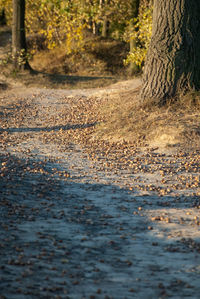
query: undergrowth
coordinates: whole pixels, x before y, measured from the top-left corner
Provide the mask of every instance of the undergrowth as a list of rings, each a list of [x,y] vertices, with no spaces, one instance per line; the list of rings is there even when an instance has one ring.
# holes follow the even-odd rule
[[[8,56],[9,49],[11,49],[11,33],[8,27],[5,33],[0,26],[0,38],[4,43],[2,48],[0,48],[0,61],[4,62],[0,64],[1,75],[10,80],[14,80],[27,86],[55,88],[65,88],[69,89],[76,88],[91,88],[107,86],[119,80],[122,80],[128,78],[127,68],[124,66],[123,61],[128,52],[128,48],[127,44],[121,41],[117,41],[112,39],[105,39],[94,35],[87,31],[84,40],[84,44],[80,51],[75,50],[68,54],[64,43],[51,50],[45,48],[44,40],[39,36],[31,35],[27,37],[29,53],[33,48],[37,49],[32,57],[30,56],[29,63],[34,71],[33,73],[25,72],[15,73],[13,78],[13,68],[10,56]]]
[[[128,52],[128,46],[123,42],[110,39],[104,39],[100,37],[95,36],[92,34],[87,33],[88,37],[84,39],[84,43],[82,48],[78,51],[74,50],[69,54],[67,53],[66,48],[64,44],[56,48],[49,51],[49,50],[38,51],[34,56],[31,62],[32,67],[40,71],[52,73],[72,74],[83,75],[96,75],[119,76],[123,77],[126,76],[126,70],[127,68],[123,66],[123,61],[126,56]]]
[[[160,106],[156,103],[151,102],[141,103],[139,99],[139,89],[134,92],[122,93],[114,97],[113,96],[108,99],[99,112],[103,120],[96,128],[95,137],[117,142],[124,141],[137,144],[141,146],[147,145],[152,146],[158,146],[169,147],[179,145],[184,145],[193,146],[200,145],[200,92],[191,92],[178,98],[169,100],[164,105]]]

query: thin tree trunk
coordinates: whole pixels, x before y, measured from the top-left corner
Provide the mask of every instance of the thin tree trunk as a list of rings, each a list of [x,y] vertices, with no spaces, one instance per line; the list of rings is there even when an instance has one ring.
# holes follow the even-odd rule
[[[27,50],[25,34],[25,0],[13,0],[13,13],[12,34],[12,52],[14,67],[17,69],[30,69],[30,67],[27,60]]]
[[[110,0],[100,0],[99,3],[100,10],[103,10],[103,14],[102,29],[101,36],[105,38],[108,37],[109,22],[109,18],[106,12],[106,7],[108,7],[110,3]]]
[[[141,92],[141,99],[150,99],[154,98],[160,102],[165,102],[166,99],[173,97],[177,94],[190,90],[200,88],[200,4],[200,0],[154,0],[153,23],[153,29],[151,42],[147,54],[143,78],[143,88]]]
[[[0,10],[0,25],[2,26],[6,25],[6,18],[5,13],[5,9],[4,8]]]
[[[132,18],[137,18],[138,16],[139,11],[139,7],[140,1],[138,0],[133,0],[132,3]],[[138,67],[135,63],[131,62],[130,64],[129,71],[132,76],[133,74],[138,72],[139,68]],[[132,38],[130,38],[130,53],[132,53],[135,51],[137,44],[136,46],[136,41]],[[135,24],[134,21],[131,21],[130,24],[130,33],[133,29]]]
[[[108,28],[109,22],[106,15],[105,17],[104,15],[102,26],[102,37],[106,38],[108,34]]]

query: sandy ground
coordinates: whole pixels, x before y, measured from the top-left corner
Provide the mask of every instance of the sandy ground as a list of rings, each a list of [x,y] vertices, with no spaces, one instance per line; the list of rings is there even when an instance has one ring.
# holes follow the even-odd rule
[[[83,147],[76,139],[76,135],[88,130],[92,123],[76,123],[70,115],[71,107],[88,102],[88,97],[95,96],[102,97],[122,89],[137,87],[141,82],[137,80],[119,83],[107,89],[81,90],[14,89],[0,94],[0,225],[0,298],[12,299],[35,298],[91,298],[112,298],[116,299],[135,298],[200,298],[200,218],[199,151],[160,152],[156,149],[136,149],[129,146],[109,145],[109,149],[104,146],[91,150],[90,145]],[[92,156],[96,150],[98,156]]]

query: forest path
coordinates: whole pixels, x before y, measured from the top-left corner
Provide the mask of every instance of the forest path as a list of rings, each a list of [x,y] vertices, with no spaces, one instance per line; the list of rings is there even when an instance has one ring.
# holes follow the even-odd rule
[[[0,233],[1,260],[0,271],[0,298],[18,299],[27,298],[112,298],[116,299],[135,298],[200,298],[200,236],[199,197],[200,193],[199,180],[199,151],[172,154],[171,152],[160,153],[155,150],[128,150],[132,154],[127,156],[128,147],[121,149],[112,145],[107,154],[108,158],[91,159],[90,154],[74,139],[66,138],[67,131],[75,132],[89,128],[93,123],[77,123],[69,117],[72,106],[88,103],[88,97],[103,96],[124,89],[136,88],[140,83],[139,78],[135,80],[119,83],[107,89],[83,90],[20,89],[2,93],[0,97],[0,114],[1,118],[0,129],[0,216],[1,220]],[[118,161],[114,161],[112,152],[120,157]],[[99,148],[99,152],[103,152],[103,148]]]

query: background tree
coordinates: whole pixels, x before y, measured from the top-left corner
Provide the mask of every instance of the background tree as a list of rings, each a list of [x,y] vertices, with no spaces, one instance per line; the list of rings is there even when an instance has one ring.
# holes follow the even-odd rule
[[[150,0],[75,0],[71,1],[61,0],[26,0],[26,13],[25,26],[28,39],[29,52],[32,56],[39,50],[48,48],[50,50],[57,47],[65,48],[67,54],[84,53],[85,49],[84,47],[89,37],[94,38],[88,32],[92,32],[95,36],[101,34],[106,39],[121,41],[125,41],[130,44],[130,54],[125,61],[128,64],[136,65],[140,69],[142,68],[151,36],[151,10],[149,4]],[[0,6],[5,10],[7,25],[12,26],[13,7],[12,0],[0,0]],[[26,44],[22,48],[26,50]],[[23,29],[21,33],[26,33]],[[138,13],[138,4],[139,6],[139,16]]]
[[[1,8],[3,9],[0,9],[0,25],[2,26],[6,25],[6,19],[5,12],[5,8]]]
[[[127,57],[124,61],[124,65],[130,65],[130,73],[134,74],[134,73],[143,70],[144,63],[151,38],[152,30],[152,5],[151,1],[144,0],[140,0],[139,7],[139,12],[137,5],[135,12],[135,18],[131,18],[128,23],[130,28],[126,28],[124,38],[125,36],[125,40],[130,42],[130,51]]]
[[[102,37],[106,38],[108,34],[109,18],[109,16],[107,14],[106,4],[107,5],[109,6],[110,5],[110,1],[108,0],[104,1],[106,0],[100,0],[99,4],[100,8],[103,12],[102,23]]]
[[[133,0],[131,4],[132,8],[132,18],[130,22],[130,32],[135,31],[136,29],[135,25],[136,23],[136,19],[138,16],[139,11],[139,7],[140,1],[138,0]],[[130,53],[132,53],[136,50],[137,46],[137,44],[136,39],[131,36],[130,39]],[[130,65],[130,73],[132,74],[138,71],[138,66],[135,62],[131,62]]]
[[[151,40],[147,55],[143,78],[143,87],[141,93],[141,99],[155,99],[162,103],[168,98],[174,97],[176,94],[188,91],[194,89],[198,90],[200,87],[200,31],[200,1],[196,0],[174,0],[170,1],[166,0],[154,0],[153,21],[153,28]]]
[[[27,50],[25,32],[25,0],[13,0],[13,12],[12,33],[12,53],[13,61],[15,69],[30,69],[30,67],[27,58]]]

